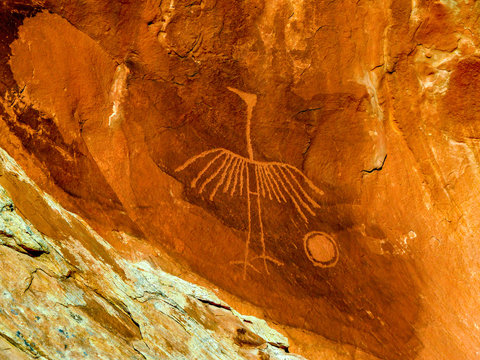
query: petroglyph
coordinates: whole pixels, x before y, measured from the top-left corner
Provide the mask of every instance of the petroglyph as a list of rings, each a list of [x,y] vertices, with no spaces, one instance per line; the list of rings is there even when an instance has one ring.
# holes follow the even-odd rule
[[[280,162],[255,160],[251,140],[251,121],[253,109],[255,107],[257,98],[255,94],[249,94],[233,88],[228,87],[228,89],[238,95],[247,104],[246,139],[248,158],[223,148],[217,148],[205,151],[191,158],[174,171],[180,172],[195,164],[203,165],[191,182],[190,187],[198,190],[199,194],[205,193],[212,202],[219,192],[234,197],[245,197],[247,204],[248,229],[246,238],[244,260],[232,262],[243,265],[243,277],[246,278],[247,268],[260,272],[251,262],[261,259],[266,273],[269,274],[267,261],[279,266],[285,265],[280,261],[267,255],[263,219],[263,199],[281,204],[293,204],[296,212],[304,222],[308,224],[308,215],[317,216],[315,210],[321,207],[308,192],[320,195],[325,194],[318,188],[298,169],[291,165]],[[249,254],[252,237],[252,224],[256,214],[257,218],[259,237],[262,249],[262,254],[251,259]]]
[[[335,266],[338,261],[339,257],[339,253],[337,244],[333,237],[326,233],[318,231],[312,231],[304,236],[303,240],[305,252],[308,258],[312,263],[315,266],[326,268]]]
[[[307,192],[300,183],[299,179],[307,184],[309,188],[319,195],[324,195],[300,170],[288,164],[277,162],[266,162],[251,160],[223,148],[217,148],[202,153],[190,159],[183,165],[176,169],[178,173],[203,158],[209,158],[207,163],[191,182],[190,187],[198,189],[199,194],[207,192],[211,202],[219,190],[231,196],[241,196],[248,191],[252,194],[281,203],[291,201],[300,217],[308,224],[306,213],[316,216],[314,209],[321,207]],[[247,184],[247,176],[253,170],[257,188],[252,190]],[[208,184],[214,184],[212,188],[207,189]]]

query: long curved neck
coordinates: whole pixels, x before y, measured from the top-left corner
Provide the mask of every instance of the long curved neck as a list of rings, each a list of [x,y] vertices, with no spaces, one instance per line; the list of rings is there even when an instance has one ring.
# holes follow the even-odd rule
[[[250,160],[254,160],[253,151],[251,140],[251,121],[253,110],[256,104],[257,100],[257,96],[254,94],[247,93],[237,89],[229,87],[227,89],[235,93],[246,103],[247,107],[246,135],[246,143],[248,156]]]

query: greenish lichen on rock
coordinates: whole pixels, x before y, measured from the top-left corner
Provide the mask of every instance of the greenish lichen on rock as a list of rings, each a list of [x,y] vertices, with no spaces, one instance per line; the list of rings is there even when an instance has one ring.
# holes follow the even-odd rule
[[[36,229],[32,227],[28,220],[23,219],[17,212],[13,203],[5,189],[0,187],[0,244],[10,247],[18,251],[35,256],[49,252],[48,247],[43,237]]]

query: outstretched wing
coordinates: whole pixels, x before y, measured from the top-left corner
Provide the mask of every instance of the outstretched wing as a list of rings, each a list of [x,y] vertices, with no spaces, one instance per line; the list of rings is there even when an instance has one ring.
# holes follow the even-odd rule
[[[249,160],[226,149],[221,148],[217,148],[202,153],[191,158],[184,164],[175,170],[177,172],[183,171],[188,167],[204,159],[208,160],[191,182],[190,187],[197,188],[199,193],[206,191],[209,193],[209,199],[212,201],[219,190],[233,197],[237,193],[241,196],[247,192],[245,179],[247,175],[247,168]]]
[[[277,162],[255,162],[255,173],[258,184],[260,195],[271,200],[275,200],[279,202],[291,202],[294,206],[296,210],[305,222],[309,222],[306,213],[308,213],[313,216],[317,215],[314,210],[321,207],[308,193],[308,189],[319,195],[323,195],[323,192],[319,189],[299,170],[291,165]]]
[[[299,215],[304,221],[308,222],[307,213],[315,217],[315,209],[321,207],[308,192],[312,192],[318,195],[325,194],[319,189],[298,169],[291,165],[278,162],[264,162],[251,160],[222,148],[215,148],[201,153],[191,158],[175,171],[180,172],[193,165],[199,163],[203,165],[189,185],[193,188],[198,188],[199,194],[206,192],[212,201],[219,190],[231,196],[242,196],[252,189],[247,189],[249,169],[253,169],[255,178],[258,196],[280,203],[292,203]]]

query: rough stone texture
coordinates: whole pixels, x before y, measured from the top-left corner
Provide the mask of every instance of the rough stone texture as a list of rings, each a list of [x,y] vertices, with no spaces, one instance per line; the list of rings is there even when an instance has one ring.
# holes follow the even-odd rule
[[[209,291],[156,269],[148,261],[130,262],[122,257],[81,219],[65,210],[37,187],[4,151],[0,149],[0,219],[0,254],[2,271],[0,275],[0,337],[2,341],[0,351],[2,359],[81,359],[262,359],[295,360],[303,357],[287,353],[288,340],[259,319],[241,315]],[[9,188],[22,206],[18,207],[4,188]],[[27,208],[23,207],[25,201],[35,201]],[[43,234],[34,227],[42,228]]]
[[[215,0],[123,1],[89,0],[79,1],[3,1],[0,16],[0,145],[14,157],[37,184],[70,211],[79,214],[125,258],[159,263],[169,253],[171,270],[178,275],[193,274],[219,288],[224,296],[276,323],[291,337],[295,348],[310,358],[453,359],[477,359],[480,353],[478,240],[479,230],[479,107],[476,94],[480,88],[479,3],[474,1],[297,1]],[[21,246],[9,236],[2,236],[2,244],[27,253],[48,251],[33,236]]]

